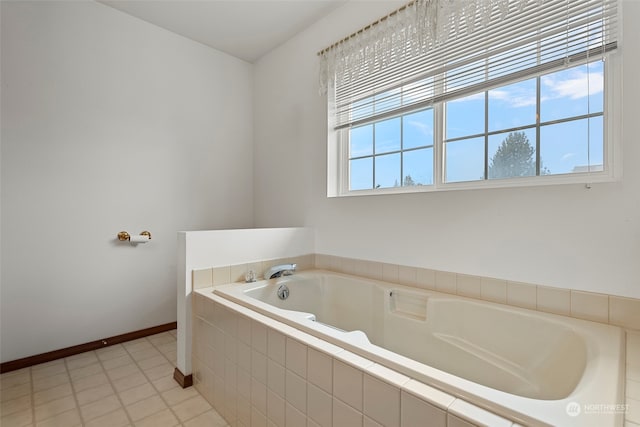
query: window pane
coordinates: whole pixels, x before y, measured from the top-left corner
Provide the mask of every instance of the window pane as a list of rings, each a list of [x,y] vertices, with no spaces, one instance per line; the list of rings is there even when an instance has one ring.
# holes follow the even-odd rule
[[[401,119],[399,117],[375,123],[375,150],[376,154],[384,153],[392,151],[396,151],[400,150],[400,145],[401,131],[400,127]]]
[[[449,139],[484,133],[485,127],[485,92],[451,101],[445,104],[446,110],[446,139]]]
[[[483,180],[484,176],[484,137],[475,138],[445,143],[445,182],[453,182]]]
[[[604,87],[603,68],[603,63],[599,61],[549,74],[541,77],[541,103],[540,110],[542,123],[559,119],[578,116],[603,111],[603,91]]]
[[[391,155],[377,156],[375,158],[375,188],[380,188],[397,187],[401,185],[400,174],[400,153],[396,153]]]
[[[433,145],[433,109],[430,109],[403,116],[403,149],[406,149]]]
[[[541,127],[541,149],[542,166],[547,173],[554,174],[572,173],[602,170],[603,135],[602,116],[591,119],[583,119],[551,125]],[[589,158],[592,153],[594,158]]]
[[[403,153],[403,186],[426,185],[433,185],[433,148],[427,148],[425,149],[414,150]]]
[[[349,164],[350,186],[349,185],[350,190],[354,190],[373,189],[373,157],[369,157],[355,160],[350,160]]]
[[[604,139],[603,116],[599,117],[591,118],[589,120],[589,149],[590,157],[589,161],[590,165],[590,172],[599,171],[604,171]]]
[[[350,146],[349,157],[351,158],[365,156],[373,154],[373,125],[360,126],[362,127],[352,128],[350,131],[350,138],[349,136]]]
[[[489,109],[488,113],[489,123],[489,131],[494,131],[536,124],[536,79],[531,79],[488,91],[488,99]]]
[[[536,133],[535,128],[522,131],[505,133],[493,135],[489,136],[488,151],[489,156],[488,175],[488,179],[495,179],[528,176],[536,176]]]

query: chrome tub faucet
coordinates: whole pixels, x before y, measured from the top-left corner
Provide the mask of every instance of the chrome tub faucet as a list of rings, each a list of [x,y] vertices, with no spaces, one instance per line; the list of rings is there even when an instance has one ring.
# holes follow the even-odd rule
[[[285,264],[277,265],[273,266],[266,271],[263,278],[267,280],[283,276],[292,275],[297,268],[297,264],[291,263],[293,264]]]

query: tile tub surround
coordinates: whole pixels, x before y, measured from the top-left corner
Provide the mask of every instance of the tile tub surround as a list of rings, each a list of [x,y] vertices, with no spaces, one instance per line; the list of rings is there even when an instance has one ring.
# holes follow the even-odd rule
[[[172,330],[136,340],[88,352],[10,372],[0,375],[1,427],[26,426],[58,426],[62,427],[89,426],[117,427],[122,426],[143,426],[226,427],[227,423],[194,388],[181,389],[172,377],[176,354],[176,331]]]
[[[369,426],[404,427],[428,425],[435,427],[451,425],[468,426],[512,426],[513,422],[398,373],[383,366],[212,294],[211,289],[200,289],[194,294],[194,385],[200,392],[226,420],[232,426],[247,427],[255,425],[294,426]]]
[[[193,290],[198,289],[225,284],[245,281],[245,274],[249,271],[253,271],[255,275],[256,280],[262,280],[264,274],[267,269],[275,265],[282,264],[297,264],[296,272],[315,268],[315,257],[314,253],[295,257],[254,261],[241,264],[192,270],[192,276]]]
[[[254,271],[258,280],[262,278],[265,270],[273,265],[283,263],[298,263],[298,270],[306,270],[315,268],[337,272],[447,293],[544,312],[604,323],[640,331],[640,299],[558,288],[449,272],[321,254],[308,254],[293,258],[258,261],[236,265],[192,270],[193,289],[197,289],[237,282],[244,282],[245,273],[250,270]]]
[[[322,254],[315,254],[315,268],[353,275],[452,294],[524,308],[598,322],[640,331],[640,299],[558,288],[484,277],[461,274],[400,265],[395,265]]]

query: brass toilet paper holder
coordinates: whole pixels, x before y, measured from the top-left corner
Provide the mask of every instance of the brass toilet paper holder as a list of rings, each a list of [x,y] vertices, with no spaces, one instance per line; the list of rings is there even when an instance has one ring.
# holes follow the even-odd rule
[[[118,241],[129,241],[131,240],[131,236],[128,232],[124,231],[122,231],[117,234]],[[138,234],[142,236],[147,236],[148,240],[151,240],[151,233],[148,231],[143,231]]]

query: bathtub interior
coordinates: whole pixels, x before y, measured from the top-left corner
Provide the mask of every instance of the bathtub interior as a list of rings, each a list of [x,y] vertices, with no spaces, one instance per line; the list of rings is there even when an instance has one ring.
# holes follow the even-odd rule
[[[449,298],[396,286],[389,288],[380,283],[337,276],[310,276],[300,275],[275,281],[262,281],[244,291],[245,295],[281,309],[299,312],[301,316],[347,332],[362,331],[370,343],[422,363],[460,377],[492,388],[528,398],[553,400],[568,397],[575,388],[583,375],[589,351],[586,340],[568,326],[520,311],[515,317],[512,309],[504,309],[496,305],[458,298]],[[289,297],[284,300],[278,298],[276,289],[283,285],[289,288]]]
[[[566,407],[574,402],[617,404],[624,396],[624,331],[616,327],[446,294],[321,270],[311,270],[289,277],[246,284],[230,284],[212,288],[209,292],[279,321],[450,394],[479,405],[497,414],[519,420],[526,425],[619,426],[623,419],[618,412],[601,414],[588,420],[568,417]],[[277,288],[283,285],[290,289],[286,300],[278,299]]]

